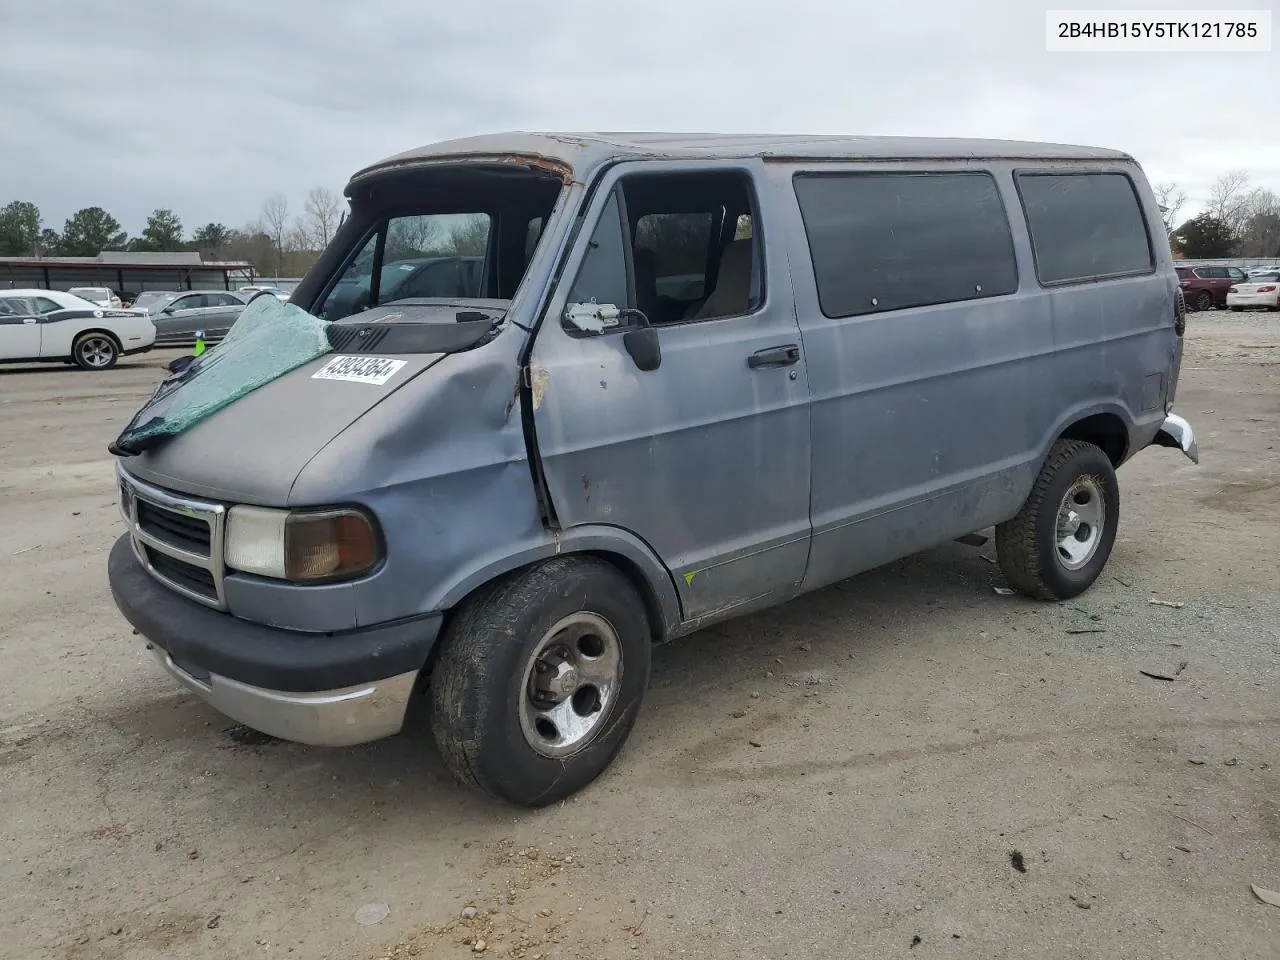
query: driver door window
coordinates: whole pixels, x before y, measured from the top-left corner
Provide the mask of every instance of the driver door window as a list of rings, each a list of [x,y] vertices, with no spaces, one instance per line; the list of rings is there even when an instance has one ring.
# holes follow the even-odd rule
[[[659,326],[742,316],[757,310],[762,294],[757,242],[752,226],[750,199],[741,178],[733,175],[636,176],[620,183],[598,222],[568,301],[572,303],[601,303],[641,311],[652,325]]]

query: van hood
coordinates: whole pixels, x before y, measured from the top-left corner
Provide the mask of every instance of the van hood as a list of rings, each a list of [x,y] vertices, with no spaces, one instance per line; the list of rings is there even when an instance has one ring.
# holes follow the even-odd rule
[[[247,307],[223,341],[164,380],[108,449],[125,460],[124,469],[140,479],[200,497],[264,505],[284,505],[302,468],[330,442],[364,414],[451,353],[479,348],[501,334],[503,310],[496,305],[460,310],[452,303],[403,301],[393,308],[375,308],[345,322],[327,323],[290,304],[262,296]]]
[[[285,506],[296,478],[311,459],[365,413],[447,356],[443,353],[415,356],[381,357],[403,363],[385,384],[328,378],[323,373],[337,357],[323,356],[263,385],[154,448],[122,460],[128,474],[162,487],[208,499],[266,506]]]

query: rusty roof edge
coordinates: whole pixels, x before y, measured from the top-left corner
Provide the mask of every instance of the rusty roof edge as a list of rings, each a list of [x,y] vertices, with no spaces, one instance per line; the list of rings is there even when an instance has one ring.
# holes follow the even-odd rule
[[[525,167],[556,175],[566,183],[573,182],[573,166],[565,161],[534,152],[509,152],[499,153],[471,152],[467,153],[441,153],[428,156],[403,155],[392,157],[360,169],[350,177],[346,188],[348,197],[352,188],[364,181],[392,171],[414,168],[461,165],[484,166],[512,166]]]

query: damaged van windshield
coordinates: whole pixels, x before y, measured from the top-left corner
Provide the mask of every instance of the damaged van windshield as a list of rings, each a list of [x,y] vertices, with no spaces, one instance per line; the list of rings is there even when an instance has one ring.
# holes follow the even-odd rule
[[[116,456],[132,456],[185,430],[256,389],[328,353],[339,354],[332,360],[371,361],[399,354],[448,354],[479,347],[500,333],[508,306],[534,253],[541,228],[560,194],[561,181],[542,175],[454,168],[398,175],[353,197],[353,215],[333,243],[350,251],[327,276],[309,278],[311,313],[298,304],[260,296],[246,307],[223,341],[162,383],[109,449]],[[380,190],[395,198],[397,210],[387,212]]]

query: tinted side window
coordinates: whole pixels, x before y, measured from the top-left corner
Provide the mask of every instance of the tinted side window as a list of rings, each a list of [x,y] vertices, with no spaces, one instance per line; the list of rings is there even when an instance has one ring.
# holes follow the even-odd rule
[[[1131,181],[1124,174],[1021,174],[1016,179],[1029,226],[1039,280],[1046,284],[1150,272],[1154,263],[1145,221]]]
[[[1009,224],[992,175],[983,173],[934,173],[926,174],[826,174],[797,176],[794,184],[812,256],[821,308],[828,317],[841,317],[1011,294],[1017,290],[1017,273]]]
[[[32,302],[34,305],[36,312],[42,315],[63,309],[61,305],[50,299],[43,297],[37,297]]]

